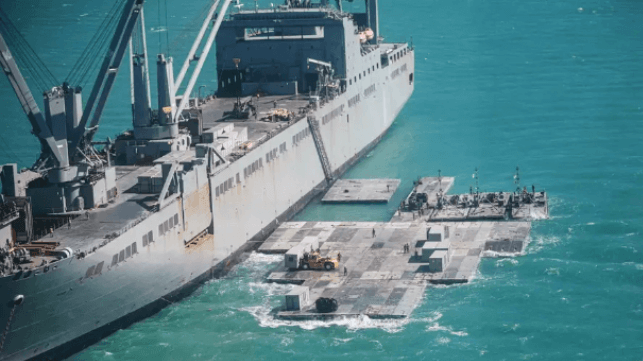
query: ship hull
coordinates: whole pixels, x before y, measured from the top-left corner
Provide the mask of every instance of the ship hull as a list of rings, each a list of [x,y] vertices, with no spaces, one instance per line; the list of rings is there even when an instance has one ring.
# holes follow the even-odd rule
[[[207,176],[207,183],[202,184],[197,199],[183,196],[120,237],[86,257],[60,261],[47,272],[20,273],[0,279],[0,291],[3,310],[11,310],[14,297],[23,294],[24,302],[15,308],[13,316],[3,312],[0,316],[0,329],[8,328],[0,360],[59,359],[70,355],[115,331],[153,314],[175,301],[191,293],[207,280],[222,274],[237,261],[241,254],[258,246],[278,224],[291,218],[325,188],[326,180],[322,163],[312,137],[295,138],[310,126],[305,120],[293,124],[220,172]],[[344,95],[328,102],[313,112],[320,121],[320,132],[334,176],[339,176],[380,141],[413,92],[413,51],[409,50],[400,60],[372,76],[372,80],[348,89]],[[186,223],[144,248],[140,241],[146,227],[153,229],[159,221],[174,214],[181,214]],[[125,261],[104,269],[99,275],[90,275],[89,269],[104,261],[107,266],[113,255],[137,241],[139,250]],[[244,169],[258,158],[266,159],[265,154],[285,143],[285,150],[252,175],[245,178]],[[194,247],[186,248],[183,241],[190,229],[198,229],[203,222],[210,224],[209,231]],[[218,185],[230,179],[235,180],[235,186],[224,194],[214,192]],[[334,110],[342,108],[338,116],[328,117]]]

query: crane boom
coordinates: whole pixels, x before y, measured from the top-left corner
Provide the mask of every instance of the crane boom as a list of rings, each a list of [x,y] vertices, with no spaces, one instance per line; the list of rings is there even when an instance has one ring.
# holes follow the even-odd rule
[[[18,67],[14,57],[12,55],[1,33],[0,36],[0,63],[10,83],[20,102],[24,112],[25,112],[33,128],[33,132],[39,139],[43,145],[43,149],[53,155],[60,167],[64,167],[68,166],[68,156],[61,151],[66,140],[55,141],[51,130],[47,124],[27,84]]]
[[[75,149],[82,142],[89,143],[95,133],[108,97],[113,85],[135,25],[140,15],[143,6],[144,0],[127,0],[123,11],[120,18],[106,56],[102,64],[86,105],[78,129],[80,130],[70,138],[70,149]],[[92,119],[87,130],[86,126],[95,105],[96,108],[93,113]]]
[[[180,118],[182,112],[189,100],[191,91],[192,91],[198,77],[219,29],[231,0],[224,0],[218,16],[201,53],[198,58],[198,62],[185,90],[179,106],[174,116],[176,122]],[[175,87],[176,90],[179,87]]]
[[[175,84],[175,89],[179,88],[189,67],[190,62],[194,60],[194,56],[201,42],[204,35],[220,1],[221,0],[215,0],[209,11],[193,44],[176,79]]]

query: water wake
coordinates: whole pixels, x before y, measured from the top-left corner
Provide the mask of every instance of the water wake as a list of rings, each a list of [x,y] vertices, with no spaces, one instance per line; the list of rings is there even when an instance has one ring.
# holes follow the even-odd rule
[[[409,323],[408,319],[388,319],[384,320],[378,319],[372,319],[366,315],[362,315],[355,317],[345,317],[329,320],[309,320],[301,321],[287,320],[276,318],[268,302],[261,305],[241,308],[238,310],[250,313],[258,322],[259,326],[267,328],[290,327],[298,327],[305,330],[312,330],[320,328],[328,328],[334,326],[344,327],[349,331],[356,331],[364,329],[380,329],[389,333],[396,333],[402,331],[405,325]]]

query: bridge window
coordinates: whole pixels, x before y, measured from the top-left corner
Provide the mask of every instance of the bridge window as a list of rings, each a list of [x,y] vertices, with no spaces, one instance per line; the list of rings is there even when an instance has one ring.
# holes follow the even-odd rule
[[[244,40],[248,41],[257,40],[282,40],[289,39],[293,40],[298,39],[320,39],[324,38],[324,26],[279,26],[277,27],[253,27],[245,28]]]

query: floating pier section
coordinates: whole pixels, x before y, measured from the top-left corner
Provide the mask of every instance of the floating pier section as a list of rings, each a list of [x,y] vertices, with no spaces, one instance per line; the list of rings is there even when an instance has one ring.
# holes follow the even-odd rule
[[[281,264],[268,277],[268,281],[301,285],[310,293],[309,300],[325,297],[337,299],[339,307],[335,313],[318,313],[313,302],[297,309],[279,312],[277,316],[291,319],[330,318],[364,314],[373,317],[395,318],[408,316],[423,297],[427,284],[442,284],[465,283],[475,278],[479,262],[484,256],[515,256],[521,254],[528,241],[530,222],[501,223],[497,222],[448,222],[423,225],[418,223],[326,222],[291,222],[282,224],[264,243],[258,251],[269,253],[283,253],[300,245],[304,239],[318,238],[321,257],[336,257],[341,254],[339,268],[331,271],[313,270],[292,270]],[[435,239],[427,240],[430,235],[437,235]]]
[[[269,282],[298,284],[286,297],[286,307],[277,313],[277,317],[294,320],[327,319],[365,315],[374,318],[406,318],[420,302],[430,284],[455,284],[469,282],[475,278],[481,259],[485,257],[512,257],[522,255],[529,241],[531,223],[520,219],[529,219],[526,205],[516,200],[513,193],[493,193],[497,196],[501,194],[515,202],[509,206],[514,220],[505,222],[506,208],[494,197],[483,195],[493,203],[466,203],[444,204],[452,197],[444,195],[452,187],[454,179],[450,177],[421,178],[415,185],[413,191],[402,204],[390,222],[288,222],[280,225],[259,248],[259,252],[285,254],[285,261],[275,268],[268,277]],[[303,270],[298,266],[299,248],[312,252],[319,252],[319,256],[339,259],[339,266],[331,270]],[[491,209],[504,216],[492,221],[479,221],[468,217],[481,209]],[[538,208],[546,219],[547,202],[546,193],[533,193],[528,201],[530,207],[541,201]],[[320,299],[329,299],[336,303],[336,309],[330,312],[321,312],[314,302]],[[460,216],[453,216],[443,221],[435,221],[432,217],[437,214],[446,219],[444,211],[460,210]]]
[[[388,202],[397,189],[401,181],[398,179],[342,179],[335,182],[322,199],[322,203],[384,203]]]

